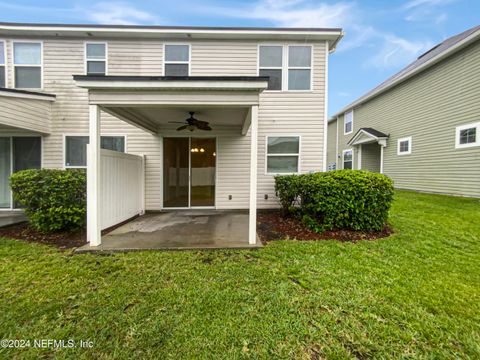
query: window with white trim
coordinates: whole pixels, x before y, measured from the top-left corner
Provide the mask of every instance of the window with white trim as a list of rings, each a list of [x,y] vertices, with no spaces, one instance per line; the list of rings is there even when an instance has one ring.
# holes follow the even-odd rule
[[[189,76],[190,69],[190,45],[185,45],[165,44],[165,51],[164,72],[165,76]]]
[[[288,90],[311,90],[311,74],[312,52],[312,46],[296,46],[290,45],[288,48]]]
[[[5,47],[5,42],[0,40],[0,87],[6,87],[6,60],[5,51],[6,45]]]
[[[283,46],[275,46],[263,45],[259,47],[259,76],[268,76],[269,80],[267,90],[282,90],[283,54]]]
[[[86,75],[107,75],[107,43],[86,43],[85,47]]]
[[[42,43],[38,42],[13,42],[13,52],[14,74],[14,78],[15,88],[26,89],[42,89]]]
[[[397,144],[397,154],[400,155],[406,155],[411,154],[412,150],[412,137],[404,137],[406,138],[402,138],[398,139]]]
[[[477,122],[456,127],[456,148],[465,148],[477,146],[480,146],[480,122]]]
[[[86,167],[87,145],[89,142],[89,136],[65,136],[65,167],[70,168],[81,168]],[[125,136],[101,136],[101,148],[121,152],[125,152]]]
[[[284,90],[293,91],[310,91],[312,87],[311,81],[312,75],[312,46],[308,45],[259,45],[258,72],[259,76],[269,76],[269,81],[267,90],[274,91],[280,91]]]
[[[353,110],[349,111],[344,114],[344,135],[346,135],[352,133],[353,129]]]
[[[267,136],[266,169],[267,174],[290,174],[299,172],[300,152],[300,136]]]
[[[353,150],[351,149],[347,149],[342,152],[342,157],[343,169],[353,169]]]

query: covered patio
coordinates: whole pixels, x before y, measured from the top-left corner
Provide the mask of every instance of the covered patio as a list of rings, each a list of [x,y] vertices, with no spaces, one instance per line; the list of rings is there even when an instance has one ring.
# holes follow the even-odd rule
[[[117,251],[147,250],[158,249],[176,250],[195,249],[208,249],[231,248],[241,249],[246,248],[256,248],[261,246],[260,242],[253,244],[248,244],[248,224],[249,218],[248,211],[234,210],[181,210],[149,213],[139,217],[119,227],[102,237],[101,245],[94,247],[86,245],[76,250],[76,252]]]
[[[152,248],[205,247],[248,247],[257,244],[256,227],[258,113],[259,95],[268,86],[268,77],[197,77],[87,76],[74,76],[77,86],[88,89],[89,95],[89,138],[87,165],[87,239],[89,246],[101,249],[118,246],[128,249],[135,248],[139,241]],[[190,211],[194,211],[193,202],[175,216],[177,225],[160,225],[170,223],[172,213],[157,215],[154,222],[161,227],[163,231],[143,232],[139,229],[134,232],[143,234],[142,238],[128,235],[133,226],[142,226],[154,220],[149,214],[101,238],[101,231],[124,221],[136,215],[143,215],[146,209],[146,185],[145,172],[147,160],[140,149],[133,154],[122,154],[100,149],[100,128],[102,111],[128,123],[160,139],[167,137],[188,137],[190,132],[178,133],[171,124],[183,120],[188,112],[200,112],[215,130],[210,136],[219,137],[223,131],[235,132],[236,136],[249,139],[249,152],[244,155],[249,162],[247,210],[242,214],[225,213],[219,210],[234,209],[233,205],[215,204],[208,208],[209,215],[188,215]],[[185,221],[196,225],[183,228],[180,224]],[[191,187],[191,174],[186,177]],[[221,185],[221,180],[216,179],[216,185]],[[172,211],[172,207],[160,209]],[[219,234],[218,228],[226,230]],[[220,153],[220,158],[229,159]],[[228,172],[226,166],[222,173]]]

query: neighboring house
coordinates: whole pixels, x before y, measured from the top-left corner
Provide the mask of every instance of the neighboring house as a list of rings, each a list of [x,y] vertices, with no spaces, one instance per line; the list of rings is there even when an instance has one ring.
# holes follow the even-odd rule
[[[273,175],[326,170],[326,153],[328,56],[342,36],[342,29],[235,28],[32,24],[0,23],[0,208],[15,209],[8,186],[8,177],[14,171],[30,168],[86,168],[88,159],[88,238],[92,246],[101,242],[100,230],[146,210],[183,209],[198,207],[218,209],[250,209],[249,242],[255,243],[256,208],[277,207]]]
[[[480,193],[480,25],[446,40],[422,55],[410,65],[337,113],[330,119],[328,129],[328,169],[354,168],[384,173],[393,179],[397,188],[479,197]]]

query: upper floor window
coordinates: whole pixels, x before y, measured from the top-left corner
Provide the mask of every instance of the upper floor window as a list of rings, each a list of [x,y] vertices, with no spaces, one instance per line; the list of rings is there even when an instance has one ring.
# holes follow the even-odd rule
[[[351,149],[347,149],[349,150],[344,150],[342,154],[343,165],[343,169],[353,169],[353,150]]]
[[[276,174],[297,173],[299,172],[300,142],[300,136],[267,136],[267,153],[266,155],[267,159],[266,170],[267,174]]]
[[[344,115],[344,134],[346,135],[352,133],[353,129],[353,109],[352,111],[346,112]]]
[[[259,76],[269,76],[268,90],[280,91],[286,89],[290,91],[307,91],[311,90],[312,61],[312,47],[307,45],[290,45],[286,46],[280,45],[261,45],[259,48]]]
[[[288,51],[288,90],[311,90],[311,50],[312,50],[311,46],[289,46]]]
[[[85,48],[86,59],[86,75],[107,75],[107,43],[85,43],[86,49]]]
[[[189,76],[190,70],[190,45],[165,45],[165,51],[164,72],[165,76]]]
[[[13,48],[14,78],[15,88],[34,89],[42,89],[42,43],[36,42],[13,42]]]
[[[402,138],[398,139],[397,150],[397,154],[400,155],[406,155],[411,154],[412,150],[412,137],[405,137],[407,138]]]
[[[480,122],[469,124],[456,127],[456,148],[463,148],[476,146],[480,146]]]
[[[268,76],[269,78],[268,86],[267,90],[282,90],[282,86],[283,58],[283,46],[260,46],[259,51],[259,76]]]
[[[4,41],[0,41],[0,87],[6,87],[6,64],[5,47],[5,43]]]

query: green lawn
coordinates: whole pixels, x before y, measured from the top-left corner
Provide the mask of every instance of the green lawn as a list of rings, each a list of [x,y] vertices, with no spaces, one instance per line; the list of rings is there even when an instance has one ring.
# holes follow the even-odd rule
[[[480,358],[480,200],[466,199],[398,191],[391,215],[391,223],[397,233],[389,238],[373,241],[362,241],[355,244],[330,241],[306,242],[284,241],[273,243],[258,251],[214,251],[138,252],[106,256],[86,254],[73,255],[48,247],[0,238],[0,338],[94,340],[93,349],[0,349],[0,358],[44,356],[62,358],[216,358],[308,359],[367,358]]]

